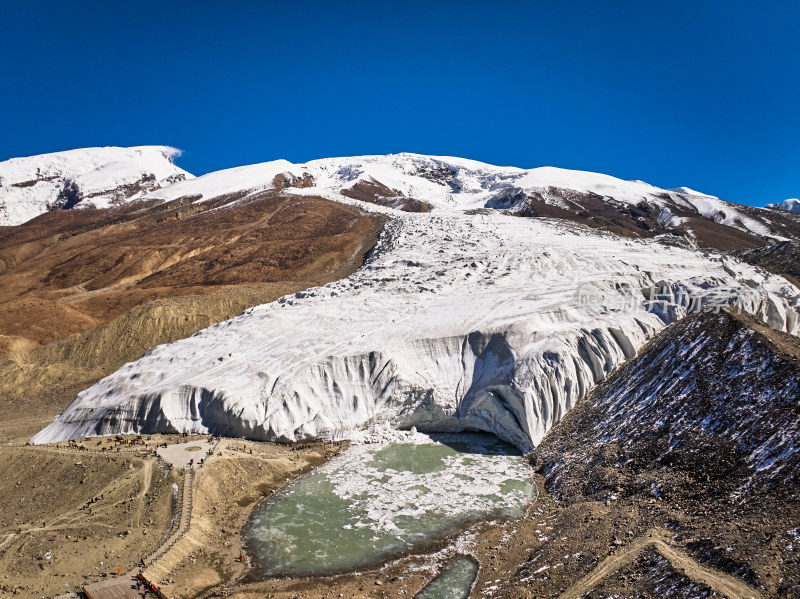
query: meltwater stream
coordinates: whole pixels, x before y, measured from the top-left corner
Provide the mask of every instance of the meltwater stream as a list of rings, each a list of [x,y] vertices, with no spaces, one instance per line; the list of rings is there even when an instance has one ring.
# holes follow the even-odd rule
[[[465,556],[460,556],[440,573],[432,582],[416,595],[414,599],[467,599],[469,595],[479,570],[479,564],[472,558]]]
[[[407,433],[396,442],[353,446],[317,470],[293,483],[256,509],[245,533],[245,544],[253,563],[255,577],[322,575],[356,570],[377,565],[392,557],[440,539],[473,521],[497,518],[520,518],[535,495],[530,469],[516,449],[493,436],[476,433],[433,435]]]

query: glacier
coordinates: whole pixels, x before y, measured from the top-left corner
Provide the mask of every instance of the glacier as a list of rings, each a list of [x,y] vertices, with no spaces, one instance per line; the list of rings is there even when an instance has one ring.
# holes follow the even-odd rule
[[[179,341],[154,348],[80,394],[55,422],[33,437],[32,443],[46,443],[85,436],[149,432],[194,432],[271,441],[354,437],[379,424],[431,432],[486,431],[529,452],[561,417],[619,364],[633,357],[657,332],[692,311],[733,304],[776,328],[796,335],[800,326],[800,291],[784,279],[712,251],[699,251],[662,243],[657,239],[629,239],[561,220],[517,217],[507,211],[482,208],[506,178],[528,177],[521,169],[499,169],[492,174],[466,160],[459,164],[461,199],[451,181],[445,184],[391,167],[391,160],[373,160],[371,172],[353,159],[335,159],[313,169],[314,186],[286,192],[327,197],[391,215],[379,239],[362,268],[348,278],[261,305]],[[164,201],[206,189],[219,194],[287,173],[300,178],[304,172],[283,161],[208,175],[151,193]],[[432,213],[404,213],[342,197],[338,192],[344,185],[366,176],[433,205]],[[407,161],[418,172],[424,165],[414,156]]]

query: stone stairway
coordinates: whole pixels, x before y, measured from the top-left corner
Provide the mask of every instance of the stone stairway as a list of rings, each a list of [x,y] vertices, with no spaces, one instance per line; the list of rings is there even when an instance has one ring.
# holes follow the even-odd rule
[[[193,493],[194,471],[191,467],[184,468],[184,475],[180,513],[180,517],[178,523],[165,541],[160,545],[152,550],[148,555],[144,557],[148,568],[153,566],[161,558],[179,541],[181,540],[188,531],[190,526],[191,520],[193,501]]]
[[[184,471],[179,519],[167,538],[160,544],[143,557],[146,562],[144,573],[145,578],[154,582],[158,562],[184,537],[190,528],[193,503],[193,489],[195,473],[193,468],[187,466]],[[84,586],[83,590],[87,597],[101,599],[125,599],[129,596],[138,598],[138,594],[131,590],[132,581],[135,581],[136,572],[141,569],[137,568],[128,575]],[[160,590],[157,596],[164,597]]]

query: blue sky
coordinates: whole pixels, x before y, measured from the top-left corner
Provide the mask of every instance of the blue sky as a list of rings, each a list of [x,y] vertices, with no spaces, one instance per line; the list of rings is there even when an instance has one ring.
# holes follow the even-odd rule
[[[667,187],[684,185],[734,201],[758,205],[800,195],[800,2],[609,1],[563,2],[308,2],[50,2],[1,0],[3,28],[0,45],[0,159],[87,146],[169,144],[185,150],[178,163],[195,174],[283,157],[294,162],[329,156],[402,152],[463,156],[496,164],[529,167],[548,165],[596,171]]]

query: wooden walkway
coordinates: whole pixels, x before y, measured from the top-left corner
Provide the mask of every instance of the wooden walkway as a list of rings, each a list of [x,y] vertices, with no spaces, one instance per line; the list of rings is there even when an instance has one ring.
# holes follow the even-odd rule
[[[133,576],[125,575],[108,580],[84,586],[83,589],[87,599],[142,599],[142,591],[136,591],[136,578]]]

